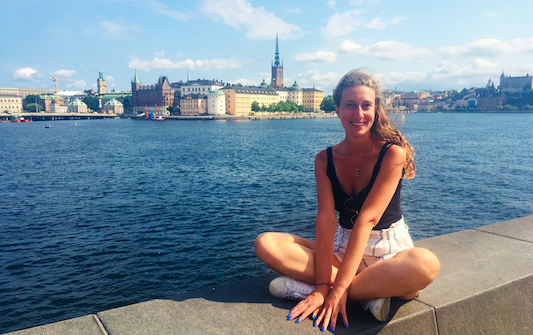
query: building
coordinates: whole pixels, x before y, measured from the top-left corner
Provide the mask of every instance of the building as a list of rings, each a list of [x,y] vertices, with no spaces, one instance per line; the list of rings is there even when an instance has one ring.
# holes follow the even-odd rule
[[[257,87],[247,87],[235,86],[226,86],[220,89],[226,96],[226,113],[228,114],[241,116],[244,115],[249,115],[251,112],[251,105],[255,100],[260,106],[262,105],[269,106],[270,104],[279,102],[279,97],[277,93],[268,89]]]
[[[124,108],[122,103],[115,99],[111,99],[111,100],[105,103],[103,109],[104,114],[105,112],[115,114],[123,114],[124,112]]]
[[[61,100],[59,103],[54,100],[49,106],[50,106],[50,112],[53,113],[67,113],[68,111],[68,106],[63,105]]]
[[[194,81],[189,81],[181,86],[181,98],[182,98],[190,94],[202,94],[206,95],[211,91],[220,89],[220,88],[224,87],[224,83],[215,79],[211,80],[202,79],[202,80],[199,79]]]
[[[21,113],[23,110],[22,97],[8,94],[0,94],[0,113],[9,113],[14,114]]]
[[[99,77],[97,80],[97,90],[98,94],[102,95],[107,93],[107,88],[106,81],[103,75],[103,73],[101,70],[99,73]]]
[[[222,115],[226,114],[225,105],[225,93],[219,90],[213,90],[208,93],[207,98],[207,104],[208,114],[213,115]]]
[[[280,61],[279,56],[278,39],[278,35],[276,35],[276,45],[275,60],[273,64],[272,65],[272,75],[271,84],[273,88],[282,88],[284,87],[283,76],[283,65]]]
[[[132,99],[133,111],[138,113],[147,111],[150,113],[154,113],[158,116],[167,116],[171,114],[167,109],[168,106],[174,106],[174,90],[170,85],[167,77],[163,76],[159,77],[157,84],[151,85],[142,85],[141,81],[139,80],[135,70],[135,75],[131,83],[132,87]]]
[[[500,78],[500,84],[499,88],[501,92],[506,93],[522,92],[526,89],[530,90],[533,89],[533,77],[528,74],[524,77],[517,77],[505,76],[503,72]]]
[[[44,112],[52,112],[52,105],[55,104],[63,105],[63,97],[62,97],[58,95],[57,97],[54,95],[40,95],[41,102],[43,109]]]
[[[55,94],[55,89],[48,89],[26,88],[13,88],[1,87],[0,90],[0,94],[3,95],[9,95],[20,96],[23,100],[26,96],[31,95],[51,94]]]
[[[68,113],[87,113],[87,105],[82,101],[78,99],[75,99],[75,100],[71,102],[68,104],[67,109]]]
[[[321,109],[321,104],[323,100],[324,96],[324,92],[316,89],[314,87],[312,88],[304,88],[302,89],[303,93],[303,103],[302,103],[306,109],[307,112],[319,112]]]
[[[291,88],[289,88],[289,100],[296,104],[297,105],[302,105],[303,103],[303,91],[296,82],[296,80]]]
[[[197,94],[190,94],[180,99],[180,114],[186,116],[196,116],[201,115],[207,113],[208,102],[207,95],[203,94],[195,93]]]

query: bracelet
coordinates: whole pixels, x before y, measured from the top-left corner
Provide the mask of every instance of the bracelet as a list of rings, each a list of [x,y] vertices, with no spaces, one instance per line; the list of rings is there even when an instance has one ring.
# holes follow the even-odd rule
[[[315,285],[317,286],[322,285],[326,285],[331,287],[332,286],[328,283],[319,283]]]

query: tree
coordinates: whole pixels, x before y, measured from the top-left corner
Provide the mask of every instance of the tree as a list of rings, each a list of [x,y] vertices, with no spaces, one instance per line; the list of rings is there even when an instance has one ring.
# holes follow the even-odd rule
[[[28,112],[40,112],[44,109],[43,108],[40,104],[36,103],[26,104],[25,110]]]
[[[261,107],[260,107],[258,102],[257,101],[253,101],[251,106],[251,110],[255,112],[259,112],[261,109]]]
[[[268,109],[268,107],[263,103],[260,108],[261,111],[267,111]]]
[[[88,107],[89,108],[94,111],[100,111],[100,107],[99,106],[100,102],[98,97],[90,96],[88,96],[84,98],[83,101]]]
[[[129,95],[124,97],[124,103],[123,101],[124,108],[125,110],[129,110],[133,107],[132,100],[132,96]]]
[[[267,89],[271,91],[275,91],[275,89],[271,86],[273,85],[269,85],[268,84]]]
[[[303,105],[299,105],[297,106],[299,111],[302,112],[304,112],[306,109],[307,108]]]
[[[325,111],[326,112],[331,112],[335,111],[335,106],[332,98],[330,97],[324,97],[324,98],[320,106],[321,110]]]
[[[27,95],[23,100],[23,110],[31,111],[35,111],[35,107],[34,106],[31,110],[27,107],[29,104],[33,104],[37,103],[38,104],[42,104],[42,100],[39,95]]]
[[[168,106],[167,109],[170,113],[172,115],[180,115],[180,108],[179,108],[175,106]]]
[[[272,112],[276,112],[278,109],[278,105],[275,103],[271,103],[268,108],[268,111],[274,113]]]

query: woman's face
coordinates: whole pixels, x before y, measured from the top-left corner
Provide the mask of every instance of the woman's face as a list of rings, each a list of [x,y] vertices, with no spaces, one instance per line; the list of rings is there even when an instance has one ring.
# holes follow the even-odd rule
[[[361,85],[359,86],[351,87],[344,89],[341,100],[340,106],[335,106],[336,111],[338,116],[341,120],[341,122],[347,133],[354,135],[362,135],[369,131],[373,124],[375,116],[375,91],[367,86]]]

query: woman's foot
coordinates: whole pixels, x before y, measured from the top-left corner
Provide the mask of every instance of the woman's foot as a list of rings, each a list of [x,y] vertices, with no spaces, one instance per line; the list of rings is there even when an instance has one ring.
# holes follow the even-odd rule
[[[312,284],[298,280],[292,278],[287,276],[281,276],[272,280],[269,285],[269,290],[271,294],[279,298],[287,299],[300,300],[304,299],[315,290],[316,286]]]
[[[378,321],[383,321],[387,320],[390,310],[391,297],[387,298],[381,298],[371,299],[366,301],[362,301],[363,309],[369,310]]]

